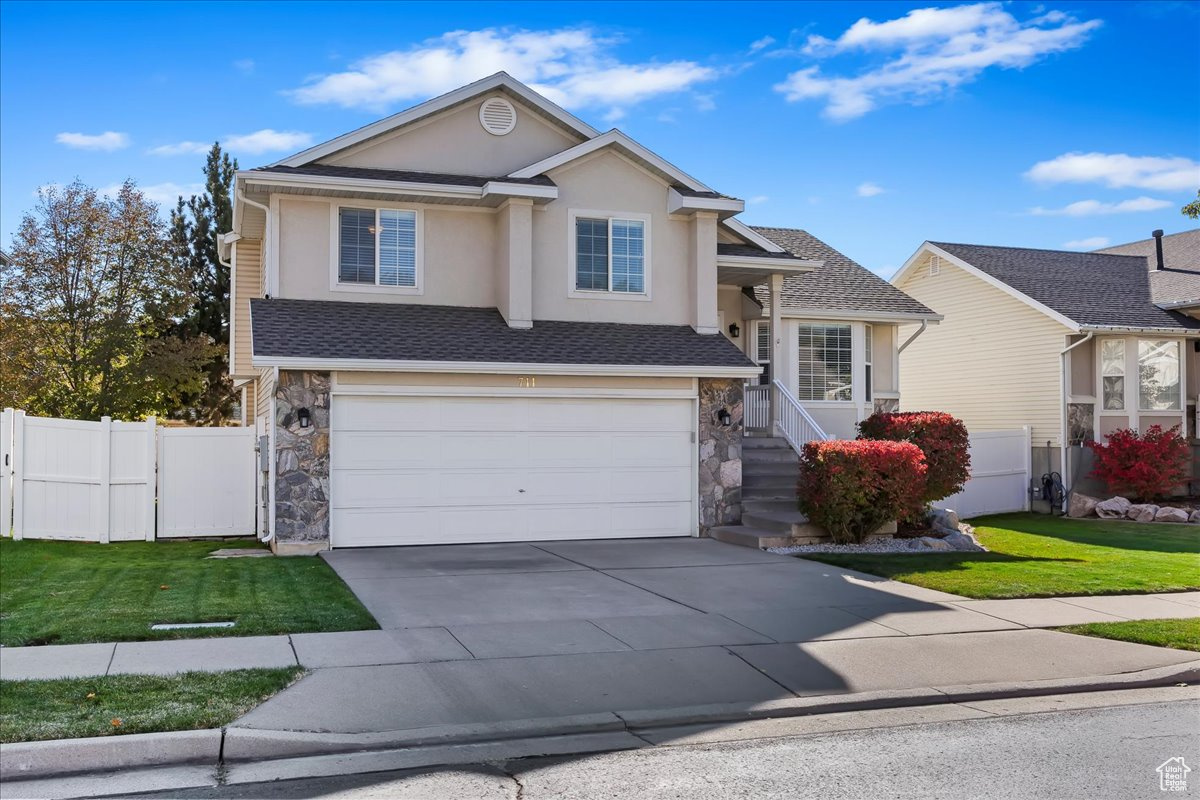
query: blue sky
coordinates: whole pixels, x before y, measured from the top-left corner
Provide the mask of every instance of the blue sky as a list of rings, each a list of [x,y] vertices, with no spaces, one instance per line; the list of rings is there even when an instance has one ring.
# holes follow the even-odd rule
[[[887,276],[926,239],[1055,248],[1091,248],[1195,227],[1178,212],[1200,185],[1200,3],[750,3],[231,3],[0,3],[0,240],[6,246],[39,186],[74,179],[107,188],[131,177],[160,202],[197,189],[207,143],[220,138],[246,167],[262,165],[503,68],[541,90],[602,130],[616,126],[720,191],[747,199],[745,222],[804,228],[871,268]]]

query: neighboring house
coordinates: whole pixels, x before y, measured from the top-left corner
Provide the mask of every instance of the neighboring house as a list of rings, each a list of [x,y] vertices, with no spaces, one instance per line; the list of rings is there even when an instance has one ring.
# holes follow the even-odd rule
[[[944,314],[944,321],[905,351],[901,359],[901,389],[905,407],[944,410],[962,418],[972,432],[1031,426],[1034,449],[1032,465],[1035,476],[1051,470],[1062,472],[1066,484],[1087,475],[1083,457],[1067,460],[1067,470],[1061,470],[1069,446],[1097,440],[1117,428],[1176,427],[1193,435],[1200,374],[1197,351],[1200,332],[1200,231],[1161,236],[1092,253],[925,242],[892,279],[892,284]]]
[[[720,194],[617,130],[601,133],[502,72],[273,164],[236,174],[234,230],[222,237],[222,258],[232,262],[231,374],[244,391],[247,420],[268,438],[264,525],[279,552],[300,553],[332,547],[578,538],[694,535],[741,519],[743,386],[772,368],[779,384],[753,388],[746,408],[763,434],[782,429],[794,442],[831,433],[850,437],[855,420],[898,399],[898,323],[937,319],[934,313],[802,231],[751,228],[737,220],[743,201]]]
[[[10,266],[13,262],[11,257],[4,251],[0,249],[0,266]]]

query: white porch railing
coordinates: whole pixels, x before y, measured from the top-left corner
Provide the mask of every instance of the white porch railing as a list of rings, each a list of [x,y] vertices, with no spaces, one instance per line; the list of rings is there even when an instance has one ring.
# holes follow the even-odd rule
[[[805,443],[816,440],[827,440],[831,438],[787,388],[777,380],[769,384],[749,385],[745,387],[743,407],[744,426],[747,430],[764,431],[782,436],[796,452],[800,452]],[[777,406],[776,417],[773,425],[771,408],[773,397]]]

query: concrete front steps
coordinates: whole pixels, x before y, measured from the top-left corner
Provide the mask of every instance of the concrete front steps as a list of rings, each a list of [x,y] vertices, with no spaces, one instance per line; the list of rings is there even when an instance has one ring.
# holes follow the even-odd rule
[[[796,509],[796,487],[799,457],[782,437],[745,436],[742,443],[742,525],[721,526],[709,530],[709,537],[728,543],[763,549],[767,548],[829,541],[830,537],[821,529],[809,523],[808,518]]]

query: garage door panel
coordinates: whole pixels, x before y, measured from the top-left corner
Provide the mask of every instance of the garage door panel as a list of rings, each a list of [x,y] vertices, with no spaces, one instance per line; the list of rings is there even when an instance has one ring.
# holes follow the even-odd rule
[[[334,396],[331,454],[331,522],[334,547],[638,536],[688,535],[694,531],[694,484],[693,401],[686,399],[478,397],[374,397]]]

